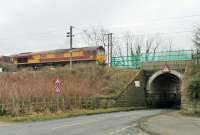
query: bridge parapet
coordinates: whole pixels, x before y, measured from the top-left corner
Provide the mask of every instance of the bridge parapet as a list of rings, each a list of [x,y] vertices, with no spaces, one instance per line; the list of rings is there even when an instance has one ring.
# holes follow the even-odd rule
[[[172,70],[177,70],[183,72],[184,72],[185,69],[188,64],[192,64],[192,60],[188,60],[184,61],[169,61],[161,62],[163,61],[159,62],[155,62],[141,63],[141,69],[145,70],[146,71],[153,71],[162,70],[166,64],[167,65],[168,65],[171,71]]]
[[[196,52],[192,50],[181,50],[179,51],[170,51],[162,52],[146,53],[139,55],[130,56],[112,57],[112,65],[113,67],[128,68],[136,69],[153,70],[158,70],[163,68],[163,65],[168,65],[174,70],[184,70],[187,64],[191,64],[194,59],[194,57],[196,54]]]

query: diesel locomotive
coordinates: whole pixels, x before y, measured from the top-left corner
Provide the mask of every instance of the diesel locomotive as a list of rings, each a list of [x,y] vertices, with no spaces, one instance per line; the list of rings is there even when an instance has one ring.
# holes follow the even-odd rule
[[[73,63],[91,63],[91,62],[99,64],[105,64],[105,51],[104,47],[100,46],[97,46],[93,47],[85,47],[81,48],[65,49],[59,49],[50,51],[36,52],[32,52],[22,53],[10,56],[10,63],[17,65],[17,67],[34,67],[47,66],[65,65],[69,63],[71,58]]]

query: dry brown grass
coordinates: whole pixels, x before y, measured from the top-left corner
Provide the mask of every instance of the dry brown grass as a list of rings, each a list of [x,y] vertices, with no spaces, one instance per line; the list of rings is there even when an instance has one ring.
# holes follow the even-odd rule
[[[105,67],[94,65],[74,65],[72,71],[70,72],[68,67],[57,68],[53,70],[51,70],[48,68],[38,71],[21,71],[13,73],[4,73],[0,75],[0,100],[5,102],[10,99],[14,97],[16,100],[20,100],[27,101],[34,97],[45,98],[51,97],[55,97],[56,93],[55,92],[55,81],[57,77],[62,81],[61,95],[65,97],[74,97],[72,96],[81,97],[91,97],[100,95],[111,94],[115,93],[125,84],[135,75],[135,72],[131,70],[119,69],[109,69]]]

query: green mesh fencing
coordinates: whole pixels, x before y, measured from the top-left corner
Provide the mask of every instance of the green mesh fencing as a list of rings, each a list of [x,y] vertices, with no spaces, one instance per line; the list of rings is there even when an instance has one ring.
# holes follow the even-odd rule
[[[141,62],[145,63],[146,62],[152,62],[167,61],[181,61],[192,60],[192,51],[190,50],[188,51],[176,51],[162,52],[156,53],[142,54],[141,57]]]
[[[139,69],[141,64],[141,63],[154,62],[172,61],[185,61],[192,60],[193,58],[194,52],[192,50],[189,50],[185,51],[172,51],[164,52],[148,53],[142,54],[139,56],[126,56],[116,57],[112,57],[112,66],[115,67],[128,68]]]
[[[120,57],[112,57],[112,66],[115,67],[128,68],[139,69],[140,67],[140,56],[124,56]]]

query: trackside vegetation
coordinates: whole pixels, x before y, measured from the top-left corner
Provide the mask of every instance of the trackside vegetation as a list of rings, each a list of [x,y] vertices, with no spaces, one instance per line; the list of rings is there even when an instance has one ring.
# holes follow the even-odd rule
[[[93,64],[75,64],[72,71],[70,71],[68,66],[64,67],[47,67],[37,71],[32,71],[28,69],[22,69],[16,72],[5,72],[0,74],[0,115],[5,116],[17,116],[28,115],[45,114],[61,112],[63,113],[68,112],[73,112],[73,110],[92,110],[94,111],[100,108],[104,108],[104,109],[112,107],[107,104],[103,106],[101,105],[99,97],[103,95],[113,95],[117,93],[121,88],[125,86],[136,73],[132,70],[126,69],[114,69],[101,66]],[[55,82],[58,77],[61,82],[61,92],[58,96],[55,91]]]

